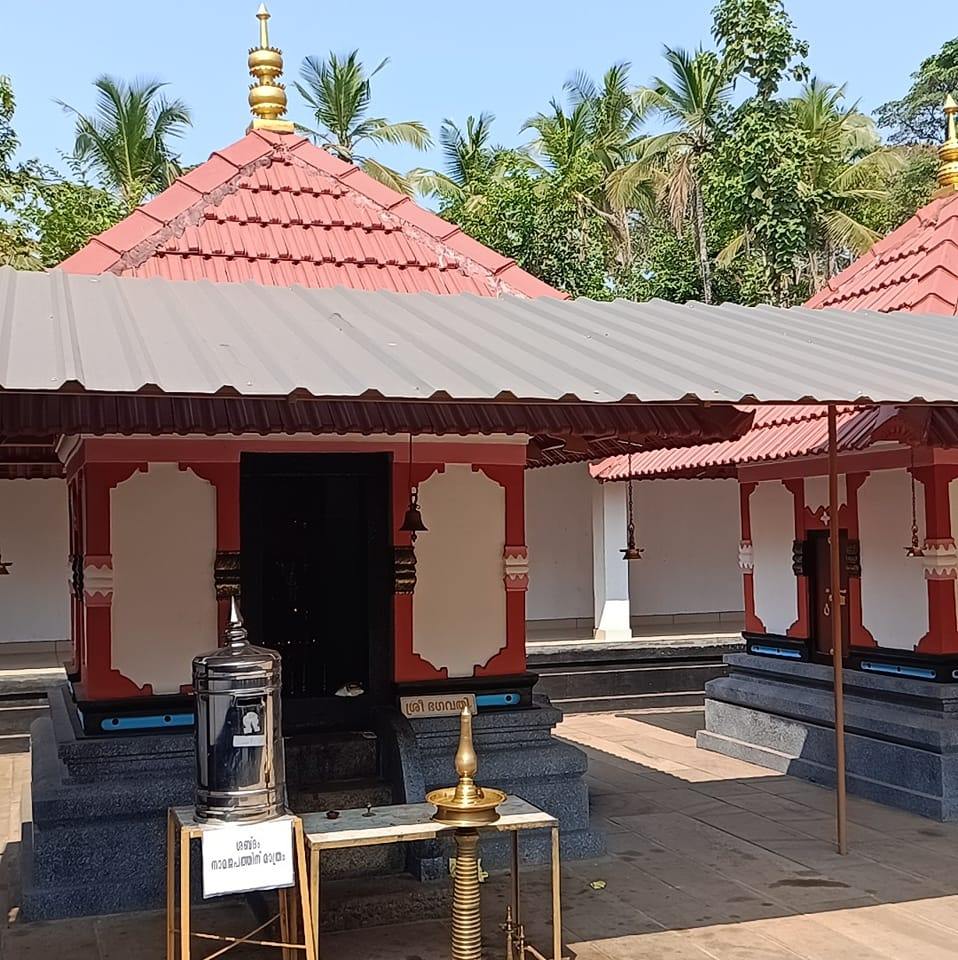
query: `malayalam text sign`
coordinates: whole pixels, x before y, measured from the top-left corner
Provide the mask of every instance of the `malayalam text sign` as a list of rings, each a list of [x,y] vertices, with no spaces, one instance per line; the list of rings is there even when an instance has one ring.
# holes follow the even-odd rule
[[[472,715],[476,715],[476,699],[473,693],[446,693],[415,696],[404,696],[400,698],[401,711],[407,718],[451,716],[461,714],[464,707],[468,707]]]
[[[292,822],[289,818],[253,824],[226,825],[204,830],[202,839],[203,897],[207,898],[226,894],[279,888],[292,886],[294,881]]]

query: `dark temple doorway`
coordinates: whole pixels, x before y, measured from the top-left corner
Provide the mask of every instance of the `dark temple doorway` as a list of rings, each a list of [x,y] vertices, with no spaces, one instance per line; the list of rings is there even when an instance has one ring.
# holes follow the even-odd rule
[[[848,538],[847,531],[841,530],[839,541],[842,560],[841,579],[841,595],[837,605],[833,600],[831,586],[831,569],[829,535],[827,531],[812,531],[808,533],[808,546],[806,557],[811,613],[811,625],[815,651],[818,655],[830,657],[832,649],[832,624],[836,607],[841,610],[843,656],[847,656],[849,647],[850,625],[848,598],[848,575],[847,564]]]
[[[252,643],[278,650],[283,658],[284,725],[287,729],[332,727],[360,722],[370,706],[383,700],[388,693],[391,638],[390,462],[387,454],[249,454],[241,458],[241,599]]]

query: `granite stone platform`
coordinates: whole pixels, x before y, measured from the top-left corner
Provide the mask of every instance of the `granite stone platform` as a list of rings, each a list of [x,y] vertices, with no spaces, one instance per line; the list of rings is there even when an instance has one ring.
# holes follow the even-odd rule
[[[22,915],[28,921],[151,909],[162,905],[165,887],[165,820],[167,807],[193,803],[195,753],[192,731],[94,737],[82,733],[66,683],[49,691],[50,715],[32,723],[32,808],[24,818],[21,855]],[[480,781],[524,798],[560,819],[563,854],[572,858],[594,856],[603,850],[603,837],[590,828],[585,754],[551,735],[562,714],[541,697],[530,708],[482,712],[474,720],[474,736],[480,760]],[[455,782],[453,760],[458,740],[458,718],[405,720],[393,707],[376,711],[374,727],[383,751],[383,774],[394,786],[394,802],[420,802],[428,790]],[[447,877],[449,852],[441,843],[411,845],[405,869],[421,882]],[[523,844],[525,862],[548,862],[550,850],[546,837]],[[508,840],[483,846],[484,865],[496,866],[506,864]],[[303,766],[307,759],[299,754],[295,765]],[[376,911],[384,911],[380,897]]]
[[[942,821],[958,820],[958,684],[944,684],[846,669],[844,675],[848,792]],[[745,654],[727,655],[728,675],[706,684],[705,729],[698,732],[697,743],[700,747],[822,784],[835,784],[834,706],[831,667],[803,662],[789,662]]]

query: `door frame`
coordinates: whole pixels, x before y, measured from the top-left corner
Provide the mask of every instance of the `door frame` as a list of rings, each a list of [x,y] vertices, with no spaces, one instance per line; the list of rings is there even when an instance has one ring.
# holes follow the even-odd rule
[[[371,597],[378,593],[379,602],[369,602],[371,620],[368,632],[368,682],[365,694],[352,698],[329,696],[284,698],[284,729],[287,733],[295,730],[355,727],[368,722],[370,708],[389,702],[393,685],[392,671],[394,640],[393,603],[393,537],[392,454],[387,452],[351,453],[315,452],[292,453],[243,452],[240,459],[240,598],[249,597],[252,573],[242,559],[261,548],[262,514],[259,508],[262,498],[267,495],[270,478],[320,478],[332,476],[354,477],[369,482],[367,506],[371,509],[369,562],[368,567]],[[266,632],[262,604],[255,600],[247,605],[249,627],[253,638],[263,638]]]

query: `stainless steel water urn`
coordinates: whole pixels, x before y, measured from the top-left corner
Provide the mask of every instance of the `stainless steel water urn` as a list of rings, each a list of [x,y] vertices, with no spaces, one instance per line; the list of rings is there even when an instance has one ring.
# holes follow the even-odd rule
[[[277,652],[250,645],[234,598],[224,646],[193,659],[193,683],[196,705],[196,760],[197,764],[196,817],[203,821],[252,822],[270,819],[286,812],[286,788],[283,744],[281,730],[281,658]]]

